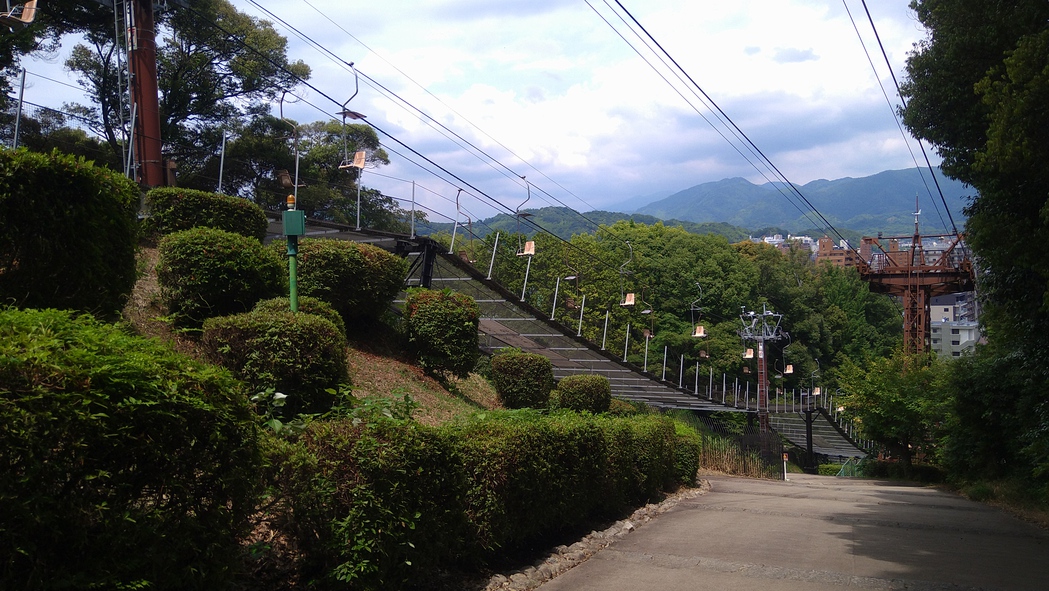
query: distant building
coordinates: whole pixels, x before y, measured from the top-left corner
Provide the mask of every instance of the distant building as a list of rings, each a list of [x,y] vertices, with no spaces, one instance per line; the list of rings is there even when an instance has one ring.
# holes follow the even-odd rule
[[[945,321],[941,319],[930,321],[930,349],[941,356],[960,357],[963,353],[973,351],[981,336],[978,323],[970,321]]]
[[[843,240],[839,246],[835,246],[833,241],[830,237],[825,235],[819,239],[816,252],[816,259],[817,263],[827,261],[838,268],[852,267],[856,266],[859,257],[855,251]]]

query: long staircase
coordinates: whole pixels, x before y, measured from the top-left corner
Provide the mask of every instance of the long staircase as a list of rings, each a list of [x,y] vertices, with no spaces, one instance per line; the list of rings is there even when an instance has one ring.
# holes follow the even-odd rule
[[[620,359],[583,338],[570,328],[549,319],[545,313],[524,302],[462,258],[448,253],[434,240],[365,229],[356,229],[348,225],[307,219],[306,236],[370,243],[407,258],[411,264],[405,287],[447,288],[472,296],[483,313],[479,328],[479,344],[484,351],[493,353],[503,348],[512,347],[542,355],[551,361],[556,379],[579,374],[601,374],[609,379],[613,395],[623,399],[642,402],[657,408],[704,411],[757,413],[756,388],[745,390],[723,378],[720,385],[711,377],[706,384],[697,383],[690,389],[664,380],[638,366]],[[868,454],[849,435],[847,430],[821,408],[813,409],[812,448],[814,453],[832,459],[862,457]],[[777,406],[769,406],[771,428],[801,450],[807,449],[805,414],[797,404]],[[269,211],[271,218],[268,239],[279,239],[283,231],[279,215]]]

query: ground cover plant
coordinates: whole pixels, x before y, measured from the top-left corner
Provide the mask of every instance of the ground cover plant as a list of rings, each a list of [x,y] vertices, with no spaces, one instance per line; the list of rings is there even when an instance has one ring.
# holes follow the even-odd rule
[[[240,543],[255,507],[260,457],[256,441],[256,422],[237,382],[224,370],[179,355],[157,341],[133,336],[117,327],[65,311],[0,310],[0,463],[5,469],[0,488],[0,589],[106,588],[215,589],[230,583],[239,564]]]

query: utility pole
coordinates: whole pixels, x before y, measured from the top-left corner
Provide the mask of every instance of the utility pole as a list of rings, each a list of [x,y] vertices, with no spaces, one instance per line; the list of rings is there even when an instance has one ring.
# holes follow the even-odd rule
[[[756,345],[758,361],[758,412],[759,430],[761,434],[770,433],[770,427],[768,409],[768,386],[767,357],[765,353],[765,342],[778,340],[784,337],[785,333],[780,329],[782,314],[773,313],[764,306],[762,313],[744,311],[741,315],[742,327],[738,334],[745,341],[755,341]]]
[[[165,185],[165,180],[161,149],[161,140],[155,41],[154,9],[152,0],[132,0],[132,19],[128,30],[129,48],[128,46],[132,109],[135,114],[134,127],[134,151],[138,167],[137,182],[146,187]]]

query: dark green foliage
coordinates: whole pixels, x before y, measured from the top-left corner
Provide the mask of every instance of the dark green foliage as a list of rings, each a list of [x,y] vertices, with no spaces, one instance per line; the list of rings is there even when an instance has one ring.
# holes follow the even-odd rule
[[[424,369],[431,374],[442,374],[447,373],[464,378],[476,367],[480,354],[478,343],[478,333],[480,309],[471,296],[446,290],[411,289],[405,304],[405,316],[409,349]]]
[[[45,154],[0,150],[0,303],[26,308],[51,308],[72,309],[107,315],[117,313],[124,305],[136,281],[135,256],[139,194],[134,183],[108,169],[96,167],[82,159],[57,153]]]
[[[243,235],[262,242],[266,235],[268,223],[265,213],[256,204],[241,198],[185,188],[161,187],[150,190],[146,195],[146,205],[150,215],[143,221],[143,234],[152,238],[196,227],[209,227]]]
[[[646,413],[646,407],[643,403],[633,402],[617,398],[611,398],[607,413],[614,416],[627,416]]]
[[[371,324],[384,313],[402,288],[407,271],[406,261],[372,245],[335,240],[318,240],[306,239],[298,243],[298,287],[300,295],[314,297],[327,302],[342,316],[348,327]],[[286,244],[277,240],[270,247],[287,260]]]
[[[694,428],[681,421],[674,421],[675,433],[674,462],[673,476],[675,481],[683,485],[690,486],[695,484],[696,478],[700,463],[702,450],[702,437]]]
[[[333,323],[344,335],[345,327],[341,316],[327,302],[308,296],[297,297],[297,306],[299,312],[321,316]],[[290,297],[278,297],[259,301],[252,310],[266,313],[290,311]]]
[[[556,388],[551,394],[551,405],[556,408],[563,408],[578,411],[585,411],[593,413],[602,413],[608,411],[611,403],[611,386],[608,378],[601,375],[590,374],[567,376],[559,381]]]
[[[204,323],[201,343],[210,358],[217,363],[228,368],[255,393],[271,388],[287,395],[284,410],[286,418],[301,412],[314,413],[327,411],[335,399],[327,390],[348,382],[345,335],[328,318],[303,312],[256,310],[248,313],[209,319]]]
[[[655,498],[666,485],[674,480],[675,444],[675,428],[671,420],[657,415],[642,415],[624,418],[604,417],[596,421],[602,426],[606,447],[605,490],[602,502],[617,509],[627,508],[645,500]]]
[[[553,371],[551,362],[541,355],[533,353],[524,353],[517,350],[512,350],[493,357],[491,362],[492,372],[492,382],[504,405],[508,408],[547,408],[549,401],[550,393],[554,385]]]
[[[602,430],[596,422],[568,413],[544,417],[533,411],[519,411],[508,413],[495,413],[456,429],[456,439],[461,450],[462,460],[471,479],[471,487],[465,499],[476,537],[472,541],[478,552],[517,547],[544,534],[579,523],[602,509],[606,446]]]
[[[278,296],[286,289],[286,275],[280,259],[254,239],[221,230],[201,227],[169,234],[160,240],[157,276],[164,299],[176,324],[180,326],[198,327],[208,318],[244,312],[251,309],[258,301]]]
[[[461,424],[432,428],[355,409],[349,418],[332,422],[313,422],[294,440],[270,440],[269,462],[281,513],[273,522],[304,552],[298,559],[304,580],[345,581],[361,589],[402,589],[424,581],[438,568],[490,559],[494,553],[518,549],[599,516],[611,516],[658,497],[675,480],[695,478],[697,450],[676,448],[685,436],[676,435],[673,421],[656,415],[597,419],[568,411],[548,416],[534,410],[502,411],[479,415]]]
[[[354,589],[393,590],[428,580],[438,563],[452,563],[467,538],[468,526],[462,498],[469,485],[454,443],[447,432],[417,424],[386,420],[349,420],[311,423],[295,443],[275,442],[271,452],[275,486],[290,513],[278,522],[304,553],[301,566],[305,579],[318,579],[337,587],[336,580],[351,583]]]
[[[259,462],[255,422],[246,398],[228,372],[187,359],[158,342],[128,335],[115,327],[55,310],[25,311],[0,311],[0,466],[0,507],[0,589],[100,588],[217,589],[227,585],[240,558],[239,542],[256,504]]]
[[[840,464],[820,464],[818,467],[818,474],[826,476],[835,476],[841,471],[842,465]]]

